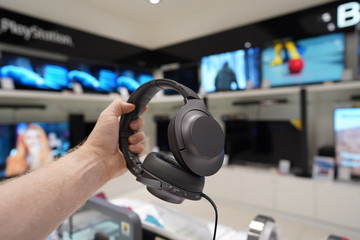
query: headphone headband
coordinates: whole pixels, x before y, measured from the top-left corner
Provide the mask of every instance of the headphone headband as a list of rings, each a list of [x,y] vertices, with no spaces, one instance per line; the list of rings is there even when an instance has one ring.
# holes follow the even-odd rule
[[[148,82],[142,85],[133,92],[127,101],[130,103],[136,104],[136,109],[132,112],[121,116],[120,124],[121,128],[119,132],[119,145],[127,161],[127,166],[130,172],[137,176],[143,171],[140,165],[142,164],[137,155],[133,153],[128,150],[129,143],[128,142],[128,137],[135,133],[129,127],[130,122],[138,118],[144,108],[150,101],[155,95],[158,91],[165,89],[171,89],[176,91],[181,94],[184,98],[185,105],[189,100],[194,99],[200,99],[198,95],[190,89],[172,80],[164,79],[157,79]]]
[[[137,104],[136,108],[134,111],[134,115],[132,120],[137,118],[141,112],[144,108],[150,101],[155,95],[157,93],[161,90],[166,89],[171,89],[176,91],[181,94],[184,98],[184,103],[186,104],[188,100],[193,99],[200,99],[198,95],[190,89],[172,80],[164,79],[157,79],[148,82],[142,85],[129,97],[128,102]]]

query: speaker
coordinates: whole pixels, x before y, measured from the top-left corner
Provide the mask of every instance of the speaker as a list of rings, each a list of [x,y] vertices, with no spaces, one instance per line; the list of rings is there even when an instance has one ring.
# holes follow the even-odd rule
[[[148,82],[142,85],[132,93],[128,100],[129,103],[135,104],[136,108],[133,112],[123,115],[120,120],[119,147],[124,155],[128,169],[136,178],[140,182],[147,186],[148,191],[155,196],[168,202],[175,203],[182,203],[184,199],[195,200],[201,199],[206,176],[214,175],[221,168],[224,155],[224,145],[225,139],[224,134],[220,126],[210,114],[201,98],[192,90],[174,81],[166,79],[156,79]],[[157,152],[152,152],[147,155],[142,163],[137,155],[128,150],[129,143],[127,138],[134,133],[129,127],[130,122],[138,118],[141,112],[157,92],[164,89],[171,89],[176,91],[182,95],[184,99],[184,106],[174,115],[170,121],[168,129],[168,138],[170,149],[174,158],[168,156]]]

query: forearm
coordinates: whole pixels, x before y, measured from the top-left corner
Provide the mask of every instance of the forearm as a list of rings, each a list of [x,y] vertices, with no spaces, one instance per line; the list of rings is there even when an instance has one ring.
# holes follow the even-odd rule
[[[48,235],[65,219],[75,211],[101,186],[109,180],[104,163],[99,161],[94,154],[90,154],[84,147],[80,147],[79,149],[62,158],[55,162],[15,180],[9,182],[0,186],[0,208],[2,212],[0,214],[0,239],[23,239],[26,235],[26,239],[43,239]]]

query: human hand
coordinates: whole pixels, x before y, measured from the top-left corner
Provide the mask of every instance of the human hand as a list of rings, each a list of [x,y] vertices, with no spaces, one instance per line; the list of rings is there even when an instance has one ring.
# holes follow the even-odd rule
[[[103,162],[109,178],[113,178],[122,174],[127,170],[124,157],[118,147],[119,129],[119,117],[123,114],[127,114],[135,109],[135,105],[127,103],[119,99],[116,99],[101,113],[93,130],[83,145],[83,146],[89,153],[94,154],[99,160]],[[144,150],[144,146],[141,143],[145,140],[145,135],[142,131],[138,131],[144,126],[144,122],[140,117],[130,123],[130,127],[135,133],[128,138],[130,151],[139,154]]]

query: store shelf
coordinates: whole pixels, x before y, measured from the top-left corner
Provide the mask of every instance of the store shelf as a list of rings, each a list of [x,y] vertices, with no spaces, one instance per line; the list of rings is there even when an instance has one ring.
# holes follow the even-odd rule
[[[288,94],[294,94],[298,93],[301,89],[301,87],[296,86],[298,87],[288,87],[276,88],[260,89],[256,89],[240,91],[219,92],[216,92],[208,94],[206,96],[209,100],[214,99],[227,99],[241,97],[262,97],[272,95],[272,96]]]
[[[223,166],[217,174],[209,178],[204,191],[216,198],[228,201],[233,204],[241,204],[251,207],[257,207],[268,210],[319,221],[336,225],[342,228],[359,232],[360,228],[359,222],[360,220],[359,211],[360,191],[358,183],[350,182],[331,182],[316,180],[309,178],[301,178],[290,175],[279,175],[273,170],[242,166],[232,165]],[[236,188],[225,188],[222,186],[227,186],[236,182]],[[335,201],[329,201],[330,198]]]
[[[347,81],[336,83],[330,83],[330,82],[319,85],[310,85],[306,86],[306,88],[309,93],[326,92],[336,91],[343,90],[349,90],[360,89],[360,81],[354,81],[356,80],[352,81]]]
[[[43,101],[45,102],[49,100],[64,101],[81,101],[90,102],[94,101],[99,102],[108,102],[120,97],[120,95],[112,94],[107,95],[95,94],[76,94],[64,92],[52,92],[40,91],[18,90],[0,90],[0,99],[9,101],[14,100],[20,100],[31,99],[39,101]]]
[[[347,81],[349,82],[329,83],[318,85],[299,86],[263,89],[256,89],[240,91],[218,92],[206,94],[200,94],[200,97],[205,98],[205,97],[209,100],[227,100],[243,98],[258,98],[298,94],[303,87],[310,93],[330,93],[334,91],[342,91],[360,89],[360,81]],[[30,103],[33,102],[41,102],[45,103],[54,101],[66,103],[75,101],[79,103],[90,103],[94,102],[101,103],[108,103],[117,98],[127,99],[116,93],[112,94],[91,94],[87,93],[81,94],[76,94],[68,92],[54,92],[42,91],[20,90],[0,90],[0,99],[2,103],[20,102],[24,102],[25,100]],[[164,95],[158,94],[151,100],[150,104],[175,104],[183,102],[183,97],[180,95]]]

